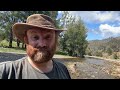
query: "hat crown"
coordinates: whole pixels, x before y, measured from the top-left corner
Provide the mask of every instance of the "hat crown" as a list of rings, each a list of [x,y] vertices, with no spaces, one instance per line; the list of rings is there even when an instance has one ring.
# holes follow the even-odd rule
[[[27,23],[38,26],[47,27],[51,28],[55,28],[55,23],[54,22],[49,16],[41,14],[34,14],[30,16],[27,18],[26,24]]]

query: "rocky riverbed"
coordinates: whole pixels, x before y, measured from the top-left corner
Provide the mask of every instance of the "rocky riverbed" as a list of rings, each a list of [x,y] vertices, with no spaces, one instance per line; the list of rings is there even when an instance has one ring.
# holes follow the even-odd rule
[[[87,57],[83,59],[78,58],[68,57],[60,55],[55,55],[54,58],[57,58],[58,61],[66,65],[69,71],[72,78],[73,79],[120,79],[120,61],[110,60],[106,60],[94,58],[91,58]],[[9,61],[11,61],[16,60],[25,56],[26,56],[26,54],[22,54],[10,53],[0,53],[0,62]]]

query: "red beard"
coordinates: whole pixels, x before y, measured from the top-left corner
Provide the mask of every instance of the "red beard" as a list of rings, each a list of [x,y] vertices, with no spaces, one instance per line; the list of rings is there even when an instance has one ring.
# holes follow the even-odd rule
[[[51,60],[54,54],[56,49],[56,45],[53,46],[52,49],[47,48],[43,48],[39,47],[40,48],[35,48],[30,45],[27,45],[27,50],[26,50],[28,55],[31,59],[33,61],[36,63],[43,63],[48,61]]]

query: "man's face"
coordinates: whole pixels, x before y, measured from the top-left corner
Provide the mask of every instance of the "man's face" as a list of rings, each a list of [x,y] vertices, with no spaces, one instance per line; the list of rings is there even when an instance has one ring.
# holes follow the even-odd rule
[[[36,63],[41,63],[49,61],[51,59],[52,59],[53,56],[55,52],[56,48],[56,41],[55,36],[56,38],[55,33],[55,31],[51,30],[39,30],[31,29],[27,31],[27,42],[28,42],[27,46],[27,50],[26,50],[29,57]]]

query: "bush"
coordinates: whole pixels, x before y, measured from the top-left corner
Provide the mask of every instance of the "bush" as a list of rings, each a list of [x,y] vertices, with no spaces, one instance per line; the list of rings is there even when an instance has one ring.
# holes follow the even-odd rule
[[[4,40],[0,41],[0,47],[5,47],[3,48],[9,47],[9,42],[7,40]],[[17,47],[17,43],[14,41],[12,41],[12,47]],[[21,47],[23,46],[21,45],[20,45]]]
[[[67,53],[60,51],[56,51],[55,55],[56,54],[65,55],[67,55]]]
[[[109,56],[112,55],[112,49],[111,48],[107,48],[106,52],[107,52]]]
[[[90,56],[92,56],[92,53],[90,52],[86,53]]]
[[[0,47],[7,47],[8,45],[8,41],[4,40],[3,39],[0,43]]]
[[[119,56],[118,58],[117,53],[114,53],[113,56],[114,59],[119,59]]]
[[[102,57],[102,51],[96,51],[96,56]]]

